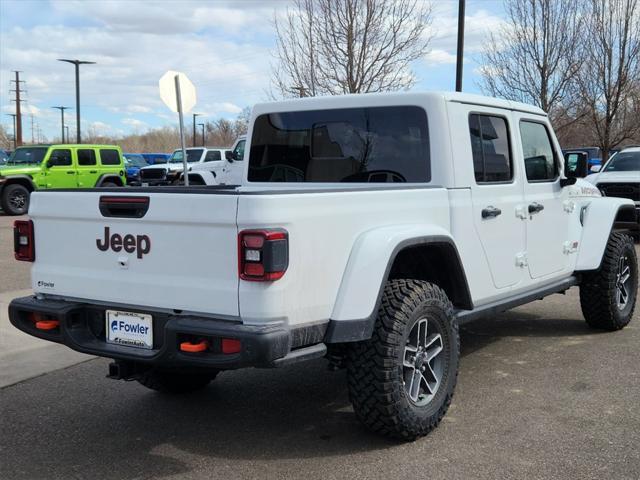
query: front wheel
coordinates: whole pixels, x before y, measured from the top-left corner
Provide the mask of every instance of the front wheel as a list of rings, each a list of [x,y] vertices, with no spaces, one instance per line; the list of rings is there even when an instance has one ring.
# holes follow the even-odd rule
[[[25,215],[28,211],[30,197],[30,193],[28,189],[22,185],[18,184],[10,184],[5,186],[2,192],[2,197],[0,200],[1,205],[4,212],[9,215]]]
[[[391,437],[409,440],[426,435],[438,425],[450,405],[457,379],[459,356],[459,339],[458,328],[451,303],[442,289],[423,280],[390,280],[385,287],[379,312],[371,339],[351,345],[349,349],[347,366],[349,393],[356,415],[363,424],[373,431]]]
[[[596,271],[585,273],[580,286],[580,301],[583,314],[588,325],[594,328],[612,331],[624,328],[631,320],[635,306],[638,287],[638,260],[633,241],[629,236],[622,233],[613,232],[609,239],[602,260],[600,268]]]

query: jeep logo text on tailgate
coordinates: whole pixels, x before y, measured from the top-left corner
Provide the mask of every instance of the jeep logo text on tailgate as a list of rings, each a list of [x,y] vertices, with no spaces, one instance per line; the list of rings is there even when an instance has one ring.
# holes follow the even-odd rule
[[[116,233],[110,236],[110,227],[105,226],[104,233],[104,239],[96,239],[97,248],[102,251],[106,251],[110,248],[115,252],[119,252],[123,250],[128,253],[137,253],[137,258],[141,259],[146,254],[150,252],[151,244],[149,236],[145,235],[138,235],[126,234],[124,237]]]

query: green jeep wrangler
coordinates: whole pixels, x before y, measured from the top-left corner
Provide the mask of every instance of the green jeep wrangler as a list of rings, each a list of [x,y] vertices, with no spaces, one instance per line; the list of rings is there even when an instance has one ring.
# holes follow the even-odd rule
[[[13,151],[6,164],[0,165],[0,205],[5,213],[11,215],[27,214],[30,194],[33,190],[62,188],[83,188],[124,186],[126,182],[125,167],[120,147],[111,145],[64,144],[58,145],[44,145],[20,147]]]

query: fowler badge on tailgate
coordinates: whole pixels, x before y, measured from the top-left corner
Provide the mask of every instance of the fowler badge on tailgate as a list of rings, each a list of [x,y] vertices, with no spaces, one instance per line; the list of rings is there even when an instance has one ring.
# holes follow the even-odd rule
[[[107,342],[117,344],[149,349],[153,349],[153,324],[151,315],[120,311],[106,310]]]

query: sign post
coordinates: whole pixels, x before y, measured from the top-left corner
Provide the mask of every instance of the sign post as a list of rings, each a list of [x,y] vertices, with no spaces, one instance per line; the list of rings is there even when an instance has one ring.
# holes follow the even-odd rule
[[[184,73],[173,71],[167,71],[161,78],[159,82],[160,97],[167,106],[174,112],[178,113],[180,138],[183,161],[183,175],[185,186],[189,186],[188,171],[188,164],[185,147],[184,128],[183,114],[188,112],[195,106],[196,100],[196,92],[194,86]]]

